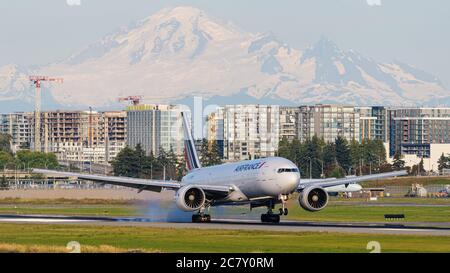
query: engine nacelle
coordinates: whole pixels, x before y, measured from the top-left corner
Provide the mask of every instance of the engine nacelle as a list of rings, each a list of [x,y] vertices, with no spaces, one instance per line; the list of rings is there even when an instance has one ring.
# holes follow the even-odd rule
[[[299,203],[302,208],[308,211],[315,212],[315,211],[319,211],[326,207],[328,203],[329,197],[329,196],[326,190],[320,187],[316,187],[312,186],[312,187],[305,188],[301,193],[300,191],[299,199]]]
[[[205,205],[206,197],[204,191],[200,188],[198,188],[194,186],[184,186],[178,190],[175,196],[176,202],[177,207],[182,210],[185,211],[194,211],[198,210]]]

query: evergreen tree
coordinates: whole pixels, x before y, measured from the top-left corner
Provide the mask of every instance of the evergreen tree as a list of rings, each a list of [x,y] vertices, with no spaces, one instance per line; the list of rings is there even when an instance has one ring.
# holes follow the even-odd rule
[[[303,151],[303,147],[301,142],[299,140],[295,139],[289,144],[289,148],[291,151],[291,158],[287,158],[289,159],[293,162],[299,167],[300,167],[300,163],[301,153]]]
[[[200,160],[203,167],[217,165],[222,163],[222,162],[220,158],[219,153],[217,142],[210,142],[206,139],[202,139],[202,143],[200,151]]]
[[[330,176],[332,171],[335,169],[336,161],[336,155],[335,144],[331,142],[327,143],[323,150],[322,157],[322,158],[324,165],[324,171],[326,175],[326,176]]]
[[[0,181],[0,190],[8,190],[9,188],[8,180],[6,180],[6,178],[5,174],[3,174],[2,179]]]
[[[450,157],[446,157],[443,152],[442,154],[438,161],[438,169],[440,173],[441,175],[443,170],[443,169],[447,169],[450,168]]]
[[[0,181],[0,190],[7,190],[9,189],[9,185],[7,180],[5,176],[5,175],[4,173]]]
[[[340,136],[336,139],[335,143],[336,155],[336,160],[340,167],[341,167],[347,172],[352,165],[350,153],[350,149],[347,140]]]
[[[1,151],[12,154],[11,147],[11,136],[7,134],[0,133],[0,151]]]
[[[318,137],[314,136],[311,140],[307,140],[300,148],[300,151],[298,155],[298,159],[301,175],[304,177],[320,178],[321,172],[321,165],[319,160],[321,156],[319,149],[320,145],[320,141]]]
[[[424,161],[423,158],[422,158],[418,165],[418,172],[421,176],[422,175],[425,173],[424,165]]]
[[[342,167],[338,166],[335,166],[335,167],[330,174],[330,177],[338,178],[342,178],[345,177],[345,171]]]
[[[5,151],[0,151],[0,169],[3,171],[4,168],[8,166],[8,165],[14,161],[14,160],[13,156],[9,153]]]
[[[141,167],[139,163],[139,157],[133,149],[127,146],[120,151],[112,163],[113,171],[116,176],[135,177],[139,177]]]
[[[393,162],[392,166],[394,170],[400,170],[405,168],[405,161],[401,159],[401,156],[399,152],[397,151],[394,156],[393,161]]]
[[[161,147],[160,147],[157,158],[156,170],[159,174],[160,172],[160,178],[163,179],[165,174],[166,177],[165,177],[167,180],[167,169],[169,164],[169,160],[167,152]]]
[[[222,160],[220,157],[219,149],[219,145],[218,145],[217,141],[213,141],[210,148],[210,161],[211,165],[217,165],[222,164]]]
[[[362,148],[363,144],[361,144],[357,141],[353,139],[350,143],[350,154],[352,165],[353,170],[359,170],[360,166],[360,165],[362,162],[361,160],[363,156],[362,153]]]
[[[178,157],[176,155],[172,148],[171,148],[167,154],[167,164],[166,169],[168,177],[168,178],[173,179],[175,179],[177,176],[177,170],[179,163]]]
[[[291,144],[285,136],[280,140],[278,148],[278,156],[288,159],[292,161],[295,161],[295,153],[292,149],[292,142]]]

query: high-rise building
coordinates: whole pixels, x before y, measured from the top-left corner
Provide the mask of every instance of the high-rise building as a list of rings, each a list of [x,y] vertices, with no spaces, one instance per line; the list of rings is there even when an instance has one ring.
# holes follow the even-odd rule
[[[299,134],[299,127],[298,129],[299,122],[300,107],[281,106],[280,107],[280,122],[279,126],[280,134],[280,140],[284,138],[285,138],[289,141],[291,141],[295,139],[299,139],[298,132]]]
[[[390,155],[393,156],[397,151],[403,155],[410,154],[426,158],[431,157],[431,144],[450,144],[450,108],[398,108],[389,110],[390,124]]]
[[[4,114],[0,114],[0,133],[7,134],[11,136],[11,147],[14,153],[22,148],[27,148],[31,145],[32,139],[32,134],[31,121],[33,113],[18,112],[16,113]]]
[[[359,116],[360,125],[359,126],[360,130],[359,135],[359,141],[362,142],[365,140],[380,140],[384,143],[387,143],[389,140],[389,126],[388,111],[386,107],[380,106],[374,106],[370,107],[356,107],[356,111],[358,112]]]
[[[301,106],[298,118],[298,139],[302,142],[312,138],[315,134],[318,138],[323,138],[325,142],[334,142],[338,136],[345,138],[348,140],[359,140],[359,126],[360,128],[359,114],[353,106],[331,105],[317,105],[313,106]]]
[[[127,142],[130,147],[134,147],[139,144],[147,154],[151,153],[155,155],[159,154],[160,149],[164,149],[167,152],[171,150],[178,155],[183,155],[183,141],[184,137],[183,133],[181,113],[181,106],[175,105],[138,105],[136,106],[131,106],[127,108]]]
[[[425,171],[437,171],[438,167],[438,160],[442,154],[446,155],[450,155],[450,108],[393,108],[388,111],[390,136],[388,153],[391,158],[397,153],[401,155],[407,166],[412,166],[418,164],[422,159]]]
[[[279,106],[259,105],[227,105],[218,109],[218,120],[223,117],[223,126],[218,126],[219,131],[223,128],[224,150],[224,156],[225,160],[233,161],[258,158],[266,157],[275,155],[278,149],[279,135]],[[216,121],[222,124],[222,121]],[[223,134],[220,132],[217,135]]]

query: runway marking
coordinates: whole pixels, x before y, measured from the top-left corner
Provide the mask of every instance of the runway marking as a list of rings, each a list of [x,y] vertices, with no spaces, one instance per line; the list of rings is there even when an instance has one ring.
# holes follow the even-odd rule
[[[78,220],[74,219],[55,219],[35,218],[0,218],[0,222],[22,222],[41,223],[55,223],[74,222],[92,222],[92,220],[88,220],[82,219]]]
[[[427,229],[420,229],[404,228],[379,228],[377,229],[373,229],[371,230],[376,230],[393,231],[406,231],[406,232],[410,231],[417,232],[415,231],[428,232],[432,232],[437,230]]]

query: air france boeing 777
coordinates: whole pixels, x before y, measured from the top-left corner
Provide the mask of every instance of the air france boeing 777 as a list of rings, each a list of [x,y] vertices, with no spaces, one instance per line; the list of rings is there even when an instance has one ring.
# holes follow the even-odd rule
[[[401,171],[339,179],[330,179],[301,182],[299,168],[292,162],[282,157],[271,157],[224,164],[208,167],[201,166],[188,125],[186,114],[181,113],[185,138],[185,155],[188,171],[181,181],[152,180],[76,173],[61,172],[49,170],[34,169],[34,172],[46,174],[56,174],[106,184],[135,188],[141,191],[147,190],[156,192],[160,192],[164,189],[175,190],[174,202],[180,210],[196,212],[192,217],[192,222],[208,222],[212,219],[207,213],[212,206],[239,205],[248,204],[250,208],[261,207],[267,207],[267,213],[261,215],[261,222],[279,223],[281,215],[287,215],[286,202],[295,192],[299,193],[299,204],[303,209],[313,212],[321,210],[327,206],[329,198],[327,188],[338,187],[348,187],[358,182],[405,175],[407,171]],[[278,214],[273,211],[276,204],[282,204]]]

